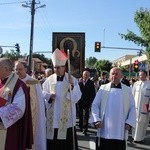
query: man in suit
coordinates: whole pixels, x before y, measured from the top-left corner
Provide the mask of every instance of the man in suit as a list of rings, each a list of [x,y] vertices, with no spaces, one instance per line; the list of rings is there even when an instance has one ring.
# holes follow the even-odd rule
[[[91,79],[90,81],[90,72],[87,70],[86,69],[83,73],[82,78],[80,78],[79,83],[80,89],[82,94],[81,98],[78,103],[79,115],[79,126],[81,131],[82,131],[84,127],[84,129],[83,133],[86,134],[88,129],[89,112],[90,112],[91,105],[95,96],[95,90],[94,83]]]
[[[126,77],[127,76],[123,76],[123,78],[121,80],[122,83],[128,86],[130,86],[130,82],[129,81]]]
[[[106,77],[106,73],[104,72],[102,72],[101,77],[101,79],[99,81],[99,87],[104,84],[110,83],[109,82],[109,81]]]

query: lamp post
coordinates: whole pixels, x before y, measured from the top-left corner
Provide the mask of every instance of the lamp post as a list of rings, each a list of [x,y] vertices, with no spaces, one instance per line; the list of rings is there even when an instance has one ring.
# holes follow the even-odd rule
[[[35,0],[31,0],[33,1],[31,3],[27,3],[26,1],[26,4],[22,4],[22,6],[27,8],[28,6],[31,10],[31,24],[30,39],[29,53],[28,66],[28,73],[31,74],[32,70],[32,59],[33,49],[33,45],[34,31],[34,22],[35,10],[39,8],[42,8],[46,6],[45,4],[43,5],[41,5],[37,7],[35,7],[36,4],[40,4],[40,2],[36,3]]]

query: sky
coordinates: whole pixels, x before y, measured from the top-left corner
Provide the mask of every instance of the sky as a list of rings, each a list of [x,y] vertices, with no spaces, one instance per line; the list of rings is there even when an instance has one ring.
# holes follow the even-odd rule
[[[36,8],[34,22],[34,33],[33,48],[33,52],[42,51],[52,51],[52,32],[85,32],[85,59],[91,57],[95,57],[99,60],[108,60],[112,61],[129,54],[132,55],[137,55],[137,51],[135,50],[110,49],[106,48],[102,48],[100,53],[98,52],[94,52],[94,44],[96,40],[102,43],[102,46],[109,47],[133,48],[142,49],[132,42],[127,41],[123,39],[119,36],[119,32],[120,33],[126,34],[128,29],[140,36],[139,29],[134,21],[135,12],[141,8],[146,8],[150,9],[150,0],[73,0],[36,0],[37,3]],[[0,46],[12,46],[19,42],[21,53],[22,55],[29,54],[30,35],[31,25],[31,15],[30,8],[22,7],[22,4],[26,4],[26,2],[31,2],[31,0],[0,0]],[[14,48],[6,47],[2,47],[4,52],[9,51]],[[51,53],[43,53],[47,58],[51,58]],[[45,4],[47,6],[43,8],[37,8]]]

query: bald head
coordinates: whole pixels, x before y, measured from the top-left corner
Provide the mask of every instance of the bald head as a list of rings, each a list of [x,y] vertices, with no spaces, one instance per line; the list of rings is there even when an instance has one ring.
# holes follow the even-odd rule
[[[26,77],[27,70],[27,66],[25,62],[19,61],[18,60],[15,64],[15,71],[17,75],[18,73],[19,78],[20,78],[22,79]]]
[[[110,71],[109,78],[112,83],[116,84],[120,83],[120,81],[123,76],[122,70],[120,68],[116,67],[112,68]]]
[[[90,72],[87,70],[86,69],[83,73],[83,75],[82,75],[84,80],[86,80],[90,78]]]

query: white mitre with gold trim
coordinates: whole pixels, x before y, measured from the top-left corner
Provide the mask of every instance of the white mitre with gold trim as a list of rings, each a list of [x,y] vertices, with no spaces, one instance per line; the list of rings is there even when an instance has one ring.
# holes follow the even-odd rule
[[[63,51],[65,50],[61,50],[57,49],[52,53],[52,62],[54,67],[57,66],[65,66],[67,60],[67,56],[65,52]]]

